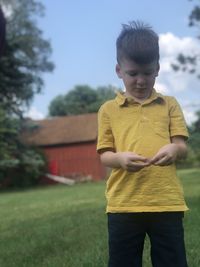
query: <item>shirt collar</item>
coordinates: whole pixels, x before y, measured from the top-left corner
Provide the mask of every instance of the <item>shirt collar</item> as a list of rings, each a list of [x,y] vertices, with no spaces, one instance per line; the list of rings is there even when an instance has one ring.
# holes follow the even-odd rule
[[[124,92],[119,91],[115,93],[117,93],[117,95],[115,99],[117,103],[119,106],[123,106],[127,103],[139,103],[132,98],[125,96]],[[143,102],[142,105],[151,103],[152,102],[156,100],[163,100],[164,102],[164,96],[161,94],[155,91],[157,90],[153,89],[151,94],[150,97]]]

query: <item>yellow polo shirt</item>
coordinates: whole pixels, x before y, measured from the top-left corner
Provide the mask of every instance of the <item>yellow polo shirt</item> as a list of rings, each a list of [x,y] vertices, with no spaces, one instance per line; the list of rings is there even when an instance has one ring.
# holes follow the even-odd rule
[[[188,133],[182,111],[175,98],[170,96],[164,96],[153,89],[151,96],[141,104],[130,98],[125,97],[123,93],[118,93],[115,99],[108,101],[101,106],[98,115],[98,138],[97,151],[100,153],[102,149],[112,149],[117,152],[131,151],[149,158],[153,157],[158,151],[163,146],[170,143],[170,138],[174,136],[179,136],[188,137]],[[168,166],[156,166],[152,165],[144,168],[138,172],[129,172],[121,168],[114,168],[111,173],[107,181],[106,195],[107,201],[107,212],[151,212],[174,211],[184,211],[188,209],[185,203],[182,188],[176,173],[175,163]]]

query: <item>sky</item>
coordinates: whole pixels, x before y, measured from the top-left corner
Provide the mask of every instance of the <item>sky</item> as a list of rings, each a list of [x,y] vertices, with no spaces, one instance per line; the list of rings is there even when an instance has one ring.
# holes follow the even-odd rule
[[[73,89],[77,85],[88,85],[94,88],[110,85],[117,87],[123,88],[123,83],[117,76],[115,72],[116,58],[115,43],[123,25],[133,20],[139,20],[151,25],[155,31],[159,34],[160,54],[160,71],[155,86],[156,90],[164,94],[175,96],[183,109],[188,124],[195,120],[195,110],[200,108],[199,86],[200,82],[194,75],[173,71],[171,65],[175,60],[178,54],[182,52],[192,55],[193,53],[200,52],[200,47],[196,37],[198,33],[196,29],[188,26],[188,17],[196,1],[182,0],[170,0],[166,1],[154,0],[140,0],[136,1],[132,0],[81,0],[59,0],[55,1],[49,0],[39,0],[45,6],[45,16],[38,20],[38,26],[43,32],[43,37],[51,42],[52,54],[50,59],[55,65],[55,70],[51,73],[47,73],[42,76],[44,81],[43,92],[35,97],[26,115],[35,119],[42,119],[48,115],[48,108],[51,101],[58,95],[65,95],[68,91]]]

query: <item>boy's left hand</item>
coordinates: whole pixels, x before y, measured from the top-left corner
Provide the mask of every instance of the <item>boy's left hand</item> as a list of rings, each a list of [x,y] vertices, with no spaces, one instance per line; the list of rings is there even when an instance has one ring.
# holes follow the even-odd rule
[[[150,159],[150,163],[157,166],[166,166],[171,164],[177,159],[178,155],[179,148],[177,144],[172,143],[167,145],[166,145],[162,147],[152,159]]]

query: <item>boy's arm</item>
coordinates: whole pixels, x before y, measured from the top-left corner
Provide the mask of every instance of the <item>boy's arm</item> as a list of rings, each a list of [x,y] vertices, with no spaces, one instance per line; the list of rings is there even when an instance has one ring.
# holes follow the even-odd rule
[[[180,159],[186,157],[187,153],[187,146],[185,140],[186,139],[182,136],[175,136],[171,138],[171,144],[166,145],[161,148],[156,155],[152,158],[150,162],[155,165],[161,166],[165,166],[173,163],[174,162],[178,159]]]
[[[170,128],[169,128],[171,139],[171,143],[161,148],[155,156],[151,159],[151,163],[155,165],[163,166],[168,165],[172,163],[178,159],[186,157],[187,153],[187,146],[185,140],[187,140],[188,136],[188,132],[183,113],[181,108],[179,104],[175,98],[173,97],[168,97],[169,110],[170,124]]]
[[[143,168],[147,166],[149,166],[149,162],[147,158],[144,157],[131,152],[117,152],[111,151],[105,150],[107,151],[101,151],[100,156],[100,158],[103,164],[108,167],[115,168],[122,168],[130,172],[134,172],[138,171]]]
[[[185,137],[181,136],[175,136],[171,138],[171,142],[172,144],[176,144],[178,149],[177,158],[177,159],[181,159],[186,158],[188,150]]]

